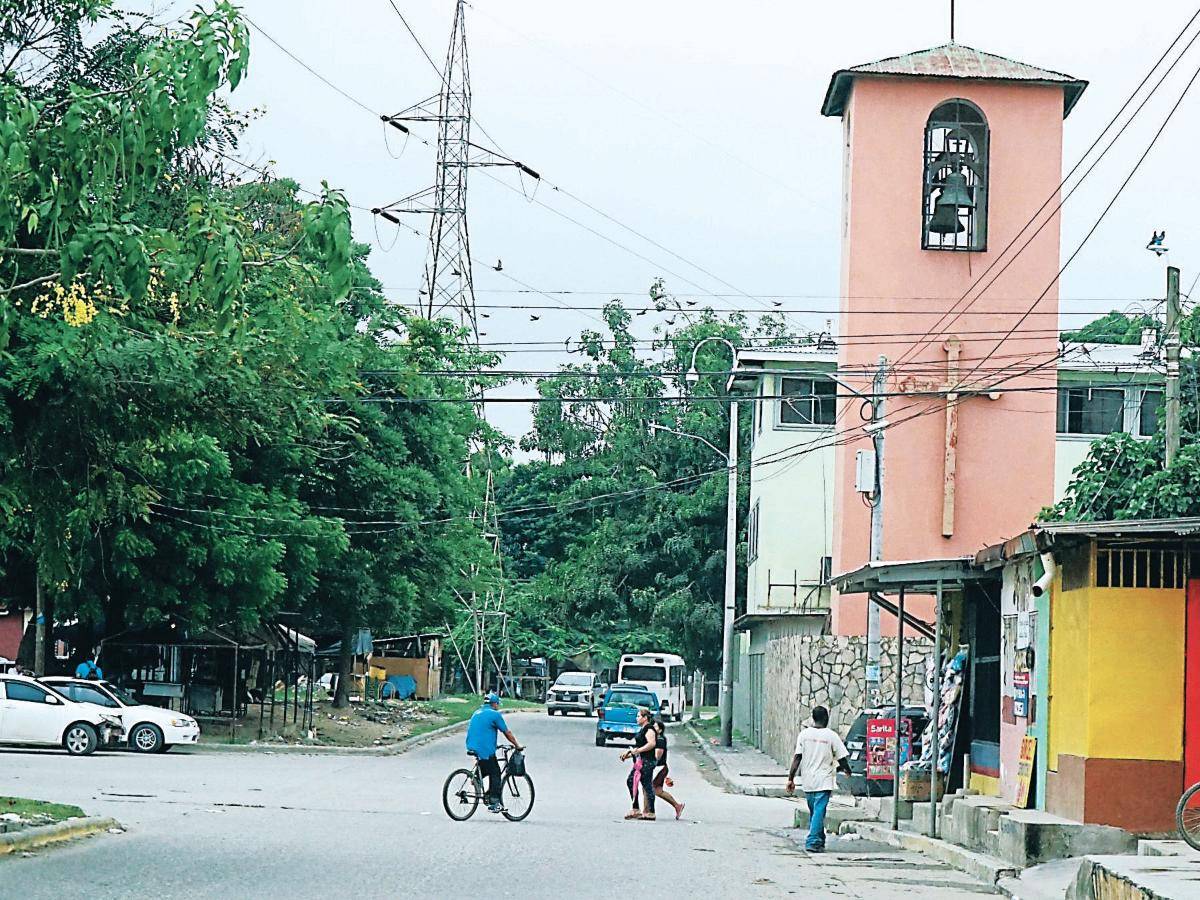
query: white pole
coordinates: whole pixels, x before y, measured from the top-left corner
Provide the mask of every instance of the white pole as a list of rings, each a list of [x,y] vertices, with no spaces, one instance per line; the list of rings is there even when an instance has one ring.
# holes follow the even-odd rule
[[[732,708],[733,644],[736,583],[737,493],[738,455],[738,405],[736,400],[731,400],[729,406],[728,486],[727,499],[727,518],[722,665],[719,705],[721,733],[721,745],[727,747],[732,746]]]
[[[881,653],[881,610],[873,595],[868,598],[867,619],[867,645],[865,706],[877,707],[882,705],[882,693],[880,673]],[[882,428],[876,428],[872,433],[876,465],[875,492],[871,508],[870,541],[870,561],[883,560],[884,504],[884,434]],[[887,363],[886,357],[880,355],[872,389],[872,423],[877,424],[884,416]]]

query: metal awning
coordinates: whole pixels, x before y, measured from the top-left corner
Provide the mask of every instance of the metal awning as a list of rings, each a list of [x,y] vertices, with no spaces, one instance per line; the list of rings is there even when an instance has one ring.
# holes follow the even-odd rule
[[[931,594],[936,592],[939,584],[945,589],[970,583],[994,580],[998,575],[976,568],[972,557],[949,558],[907,561],[878,561],[870,562],[853,571],[834,576],[832,582],[842,594],[876,593],[881,595],[896,594],[902,589],[908,594]]]

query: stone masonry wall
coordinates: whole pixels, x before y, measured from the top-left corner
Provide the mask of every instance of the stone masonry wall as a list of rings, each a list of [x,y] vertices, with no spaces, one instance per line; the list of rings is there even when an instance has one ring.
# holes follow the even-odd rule
[[[831,726],[843,737],[863,707],[866,649],[866,637],[829,635],[794,635],[769,640],[764,649],[763,674],[763,751],[785,765],[791,760],[798,731],[814,705],[823,705],[831,710]],[[904,704],[923,704],[926,659],[932,654],[932,643],[922,638],[906,638],[903,689]],[[882,638],[881,674],[884,703],[894,703],[896,639]]]

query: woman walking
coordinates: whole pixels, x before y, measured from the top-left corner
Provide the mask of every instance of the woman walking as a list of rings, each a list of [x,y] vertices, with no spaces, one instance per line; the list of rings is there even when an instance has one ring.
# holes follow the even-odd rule
[[[668,740],[665,728],[665,724],[661,716],[655,716],[654,725],[656,736],[656,763],[653,781],[653,789],[654,795],[668,803],[674,808],[676,821],[681,818],[685,804],[677,801],[672,795],[665,790],[669,781],[668,752]]]
[[[634,760],[627,782],[633,809],[623,817],[627,820],[655,820],[655,813],[653,776],[656,758],[656,734],[652,720],[652,714],[647,708],[641,708],[638,713],[637,722],[639,730],[634,740],[634,747],[621,754],[621,760]],[[639,807],[638,790],[640,789],[644,799],[645,813]]]

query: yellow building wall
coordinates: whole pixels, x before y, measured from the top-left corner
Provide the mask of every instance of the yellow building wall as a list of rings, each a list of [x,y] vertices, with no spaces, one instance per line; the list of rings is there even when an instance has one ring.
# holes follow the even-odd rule
[[[1050,686],[1048,768],[1057,771],[1059,753],[1087,757],[1089,711],[1089,664],[1091,657],[1089,643],[1090,624],[1089,613],[1091,599],[1089,590],[1061,591],[1061,582],[1056,582],[1051,600],[1051,615],[1049,677]]]
[[[1087,757],[1119,759],[1176,760],[1181,759],[1184,715],[1185,594],[1184,590],[1092,588],[1090,608],[1090,680]]]

